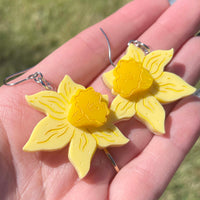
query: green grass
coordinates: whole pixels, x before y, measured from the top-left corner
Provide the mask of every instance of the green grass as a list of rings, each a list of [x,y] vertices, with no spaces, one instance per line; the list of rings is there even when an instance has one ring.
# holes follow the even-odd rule
[[[200,159],[199,155],[200,149],[200,140],[198,140],[198,141],[187,156],[176,173],[172,180],[168,186],[167,190],[164,193],[160,199],[161,200],[199,200],[200,198]]]
[[[200,81],[199,81],[196,86],[198,88],[200,88]]]
[[[17,71],[33,66],[66,41],[87,27],[101,20],[120,7],[129,0],[114,0],[110,1],[104,0],[99,1],[87,0],[60,0],[54,1],[44,0],[40,1],[18,0],[17,1],[1,0],[0,3],[0,64],[1,71],[0,76],[1,81],[6,76]]]
[[[85,28],[101,20],[112,13],[126,3],[129,0],[114,0],[110,1],[106,0],[97,1],[91,0],[60,0],[54,1],[44,0],[38,1],[20,0],[14,1],[4,0],[0,0],[0,82],[7,76],[11,74],[29,67],[33,66],[62,44]],[[175,175],[161,199],[162,200],[196,200],[200,199],[200,159],[199,155],[200,149],[200,141],[193,148]],[[200,81],[198,86],[200,89]]]

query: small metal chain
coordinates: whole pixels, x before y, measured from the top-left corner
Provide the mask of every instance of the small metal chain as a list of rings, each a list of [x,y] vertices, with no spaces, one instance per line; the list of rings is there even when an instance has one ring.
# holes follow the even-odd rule
[[[40,84],[47,90],[53,90],[53,88],[50,83],[46,80],[44,78],[42,73],[40,72],[36,72],[33,74],[29,75],[28,79],[29,77],[29,79],[33,79],[35,82]]]

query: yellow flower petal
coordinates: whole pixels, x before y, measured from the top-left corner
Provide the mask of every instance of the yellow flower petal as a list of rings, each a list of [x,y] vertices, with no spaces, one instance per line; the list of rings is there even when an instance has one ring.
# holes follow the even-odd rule
[[[24,151],[31,151],[50,150],[55,150],[60,149],[66,146],[72,137],[74,128],[68,123],[66,123],[66,120],[57,120],[50,117],[46,117],[40,121],[36,126],[33,131],[31,136],[28,141],[23,148]]]
[[[145,55],[143,51],[138,47],[137,48],[134,44],[130,43],[127,49],[127,50],[126,54],[120,59],[125,60],[133,59],[137,62],[140,62],[141,62],[141,64],[144,59]]]
[[[107,72],[105,72],[102,76],[103,80],[107,87],[111,89],[113,94],[114,91],[112,90],[113,88],[113,84],[115,77],[113,73],[113,70],[115,69],[111,70]]]
[[[146,125],[150,130],[156,134],[164,134],[165,132],[164,124],[165,118],[165,111],[160,103],[152,96],[146,96],[148,97],[141,98],[136,104],[136,117]]]
[[[33,107],[47,114],[48,116],[48,114],[53,117],[58,118],[60,119],[65,117],[65,113],[67,106],[65,101],[62,97],[62,96],[57,93],[53,91],[43,91],[30,96],[26,95],[25,97],[26,99],[29,104]]]
[[[69,154],[68,154],[70,162],[72,163],[76,170],[80,179],[87,175],[88,171],[89,171],[90,167],[91,160],[96,150],[96,142],[92,135],[84,132],[78,131],[80,129],[76,129],[76,130],[70,144],[69,150]]]
[[[117,121],[123,119],[128,119],[132,117],[135,113],[135,102],[128,99],[126,99],[122,97],[119,95],[118,94],[112,102],[110,108],[112,115],[111,115],[113,119],[112,121]]]
[[[172,73],[168,72],[163,72],[161,76],[157,79],[156,80],[157,88],[155,87],[153,88],[152,93],[159,101],[163,103],[168,103],[177,100],[181,98],[192,94],[195,92],[196,88],[193,87],[188,84],[182,79],[178,76]]]
[[[150,72],[154,79],[158,78],[161,74],[163,72],[164,68],[168,63],[171,59],[173,55],[173,49],[169,50],[159,50],[153,51],[146,56],[143,62],[143,67],[145,68]]]
[[[96,139],[98,147],[101,148],[105,148],[111,146],[120,146],[125,144],[130,140],[124,136],[116,126],[112,125],[109,125],[106,127],[107,126],[99,128],[96,132],[94,129],[92,136]]]
[[[69,103],[72,97],[77,91],[79,89],[85,89],[85,87],[79,84],[74,83],[72,79],[67,75],[66,74],[64,78],[59,85],[58,89],[58,93]]]

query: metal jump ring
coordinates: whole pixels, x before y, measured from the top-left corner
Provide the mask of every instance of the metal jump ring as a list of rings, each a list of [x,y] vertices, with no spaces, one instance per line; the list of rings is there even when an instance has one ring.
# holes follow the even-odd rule
[[[150,48],[145,44],[137,40],[130,40],[128,43],[129,46],[131,43],[138,47],[142,49],[145,53],[146,54],[150,53]]]

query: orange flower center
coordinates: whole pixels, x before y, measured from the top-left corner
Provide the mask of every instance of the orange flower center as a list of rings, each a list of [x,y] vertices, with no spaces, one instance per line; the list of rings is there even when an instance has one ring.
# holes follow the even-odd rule
[[[131,97],[131,96],[136,94],[136,93],[144,91],[151,87],[152,83],[153,83],[153,79],[149,71],[142,67],[142,63],[136,62],[136,61],[132,59],[130,60],[120,60],[116,67],[113,71],[113,73],[115,77],[113,84],[113,88],[115,92],[121,95],[122,97],[127,98]]]
[[[104,125],[107,120],[107,115],[109,114],[109,110],[106,102],[102,99],[102,95],[94,90],[92,87],[90,87],[84,90],[80,88],[72,98],[70,104],[71,102],[71,106],[69,110],[68,117],[68,121],[73,125],[76,127],[98,127]]]

